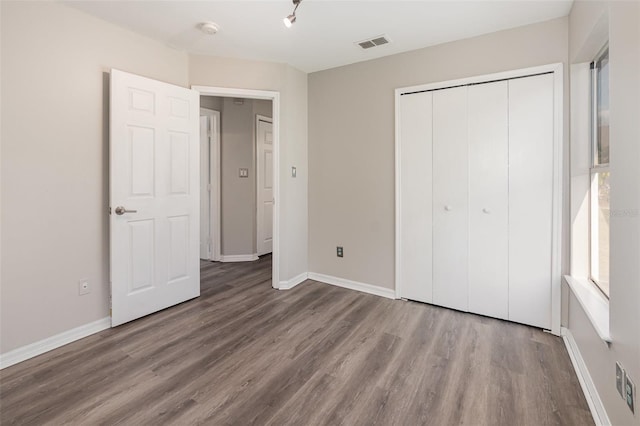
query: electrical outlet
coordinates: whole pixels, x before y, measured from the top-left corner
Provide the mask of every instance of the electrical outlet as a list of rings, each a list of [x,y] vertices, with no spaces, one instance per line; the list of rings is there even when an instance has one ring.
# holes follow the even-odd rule
[[[625,374],[625,386],[626,402],[628,406],[632,413],[635,413],[635,393],[636,395],[635,384],[631,380],[628,374]]]
[[[616,388],[618,392],[623,399],[625,398],[624,388],[625,374],[624,370],[619,362],[616,362]]]
[[[242,178],[246,178],[249,176],[249,172],[248,168],[240,168],[239,171],[239,177]]]
[[[89,294],[91,290],[89,284],[87,280],[80,280],[78,284],[78,294],[80,295],[84,295]]]
[[[337,248],[337,257],[343,257],[343,247],[339,246]]]

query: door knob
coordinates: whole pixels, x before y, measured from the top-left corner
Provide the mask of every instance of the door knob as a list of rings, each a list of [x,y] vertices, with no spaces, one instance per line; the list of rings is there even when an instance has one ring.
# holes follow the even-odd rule
[[[491,213],[490,209],[486,208],[482,208],[484,209],[482,210],[485,214],[489,214]]]
[[[453,209],[452,206],[448,205],[447,205],[443,208],[447,211],[451,211]]]
[[[115,208],[115,213],[118,215],[122,215],[126,213],[137,213],[137,210],[127,210],[125,207],[119,206]]]

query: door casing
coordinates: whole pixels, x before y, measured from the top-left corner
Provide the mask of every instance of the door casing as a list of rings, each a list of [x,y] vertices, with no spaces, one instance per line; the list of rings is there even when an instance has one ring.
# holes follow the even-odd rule
[[[273,234],[272,269],[272,287],[278,289],[280,280],[280,250],[281,232],[280,225],[281,211],[280,188],[280,97],[280,93],[276,91],[256,90],[250,89],[204,86],[191,86],[192,89],[200,92],[200,96],[210,96],[268,100],[272,101],[273,143],[274,197]]]

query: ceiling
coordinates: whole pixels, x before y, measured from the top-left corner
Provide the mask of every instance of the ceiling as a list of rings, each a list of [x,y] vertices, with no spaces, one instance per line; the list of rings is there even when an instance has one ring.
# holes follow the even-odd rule
[[[297,22],[288,30],[283,23],[283,18],[291,13],[293,5],[291,0],[173,1],[140,0],[136,1],[83,0],[63,2],[82,11],[190,53],[287,63],[305,72],[312,72],[376,58],[429,46],[556,18],[568,15],[573,0],[433,1],[369,1],[303,0],[297,11]],[[392,43],[365,50],[353,43],[383,34],[390,39]],[[196,28],[202,21],[213,21],[221,28],[215,36],[207,36]]]

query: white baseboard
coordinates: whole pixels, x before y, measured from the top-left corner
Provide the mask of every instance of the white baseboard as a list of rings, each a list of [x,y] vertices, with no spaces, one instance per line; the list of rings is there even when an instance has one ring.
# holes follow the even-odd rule
[[[604,406],[595,386],[575,340],[570,330],[562,326],[561,333],[575,371],[583,391],[595,423],[597,425],[610,426],[611,424]]]
[[[254,261],[259,259],[258,255],[256,254],[250,254],[248,255],[221,255],[220,258],[220,262],[241,262]]]
[[[308,274],[309,273],[305,272],[296,276],[289,280],[285,281],[280,281],[279,286],[279,290],[288,290],[294,288],[294,287],[308,279]]]
[[[337,277],[310,272],[308,274],[308,279],[310,279],[332,285],[379,296],[391,299],[396,299],[394,290],[369,284],[359,282]]]
[[[13,350],[0,355],[0,369],[2,369],[42,354],[93,334],[102,331],[111,327],[111,318],[108,317],[89,323],[33,343]]]

